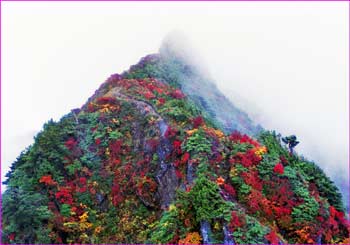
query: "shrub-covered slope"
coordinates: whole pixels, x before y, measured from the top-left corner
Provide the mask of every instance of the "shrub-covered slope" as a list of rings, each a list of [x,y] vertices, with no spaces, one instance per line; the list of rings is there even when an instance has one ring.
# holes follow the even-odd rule
[[[170,69],[174,64],[161,71],[160,56],[148,56],[139,64],[122,75],[113,75],[103,84],[81,109],[76,109],[57,122],[49,121],[35,139],[35,143],[23,152],[13,164],[6,182],[8,186],[4,194],[2,207],[3,243],[178,243],[182,244],[211,243],[349,243],[349,224],[345,217],[341,197],[337,188],[317,165],[289,152],[280,142],[280,136],[273,132],[257,130],[245,115],[240,122],[236,117],[240,112],[232,116],[217,111],[221,102],[216,99],[224,97],[213,87],[213,97],[203,98],[201,88],[191,87],[191,76],[187,76],[184,65],[179,71]],[[257,137],[248,136],[244,133],[255,134],[260,132]],[[226,125],[222,120],[233,121]],[[172,78],[171,71],[176,73]]]

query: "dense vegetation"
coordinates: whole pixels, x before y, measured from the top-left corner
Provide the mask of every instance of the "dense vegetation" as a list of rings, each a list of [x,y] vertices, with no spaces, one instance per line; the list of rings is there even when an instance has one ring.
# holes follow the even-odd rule
[[[173,243],[186,244],[209,243],[322,243],[349,243],[350,226],[345,216],[340,193],[334,184],[317,165],[289,151],[276,133],[244,126],[250,132],[260,132],[258,137],[249,136],[240,132],[229,130],[236,122],[224,130],[222,122],[195,99],[182,91],[183,70],[173,70],[159,71],[159,67],[152,67],[153,61],[147,58],[124,74],[111,76],[82,108],[74,110],[57,122],[49,121],[35,139],[35,143],[23,152],[13,164],[11,170],[7,175],[7,189],[3,196],[3,243]]]

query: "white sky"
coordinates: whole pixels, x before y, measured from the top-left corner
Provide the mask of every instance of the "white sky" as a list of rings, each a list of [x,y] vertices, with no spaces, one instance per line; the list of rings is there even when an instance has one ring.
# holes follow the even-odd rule
[[[347,2],[165,2],[28,2],[2,2],[2,48],[1,52],[2,64],[1,82],[2,88],[2,137],[1,172],[2,179],[9,167],[22,150],[33,142],[33,137],[50,118],[57,120],[72,109],[81,106],[110,74],[119,73],[138,61],[143,56],[157,51],[164,36],[174,29],[183,31],[201,56],[221,89],[266,129],[275,129],[283,134],[296,134],[301,142],[296,151],[316,161],[337,181],[348,180],[348,148],[349,55],[349,6]]]

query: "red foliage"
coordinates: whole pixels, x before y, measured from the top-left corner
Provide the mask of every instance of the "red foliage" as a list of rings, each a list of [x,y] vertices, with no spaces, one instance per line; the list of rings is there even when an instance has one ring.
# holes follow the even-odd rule
[[[190,227],[191,226],[191,222],[190,219],[186,218],[184,221],[185,228],[186,227]]]
[[[121,160],[119,159],[114,159],[113,161],[113,165],[119,165],[121,162]]]
[[[237,143],[248,143],[256,147],[259,147],[259,143],[256,141],[252,139],[248,136],[247,135],[243,135],[237,131],[236,131],[232,133],[229,137],[230,140]]]
[[[235,164],[236,163],[240,161],[237,161],[235,157],[230,157],[229,160],[230,165],[231,164]]]
[[[252,150],[250,150],[245,153],[246,154],[238,153],[236,157],[236,158],[243,166],[248,168],[248,167],[259,164],[259,163],[261,160],[261,158],[255,154],[256,153]],[[236,162],[235,160],[234,162]]]
[[[329,212],[331,217],[335,217],[338,212],[333,206],[330,206],[329,208]]]
[[[96,104],[102,105],[105,104],[114,104],[116,103],[116,99],[112,97],[101,97],[96,100]]]
[[[171,92],[170,94],[173,98],[177,99],[181,99],[185,97],[181,90],[177,89],[176,90]]]
[[[238,161],[245,167],[249,167],[253,165],[251,159],[244,154],[238,153],[237,156],[237,158],[241,159]]]
[[[89,188],[89,190],[90,194],[95,195],[96,194],[96,190],[93,188]]]
[[[80,177],[79,180],[79,184],[84,185],[86,185],[87,181],[88,180],[84,177]]]
[[[182,156],[181,162],[182,164],[186,164],[188,161],[190,157],[190,154],[188,152],[184,152],[186,153]]]
[[[282,174],[284,173],[284,168],[282,164],[281,163],[277,163],[279,164],[276,164],[273,170],[275,173]]]
[[[156,98],[155,97],[155,96],[152,92],[148,91],[147,90],[144,94],[144,97],[149,100],[150,99]]]
[[[112,202],[114,206],[116,206],[124,200],[125,199],[122,197],[120,188],[119,184],[115,183],[112,187],[111,191],[113,192],[111,192],[112,198]]]
[[[244,222],[242,220],[235,211],[232,211],[231,216],[231,218],[229,226],[229,230],[232,232],[237,228],[242,226],[243,224],[244,226]]]
[[[248,207],[251,212],[254,213],[260,210],[260,202],[263,198],[263,194],[261,192],[254,189],[252,189],[250,193],[247,197],[246,199],[248,202]]]
[[[288,216],[292,213],[292,210],[289,208],[285,207],[281,207],[275,206],[274,208],[273,206],[273,211],[274,209],[275,216],[279,218],[279,217]]]
[[[259,201],[262,211],[265,213],[266,217],[271,218],[273,217],[273,212],[271,206],[272,208],[271,204],[272,205],[270,201],[265,197],[261,197],[263,198]]]
[[[177,178],[182,179],[183,178],[183,174],[181,173],[182,172],[176,169],[175,171],[175,175],[176,173]]]
[[[122,140],[113,140],[115,141],[111,141],[109,145],[110,150],[111,154],[112,157],[116,157],[121,153],[122,149]]]
[[[166,100],[163,98],[159,98],[158,100],[158,104],[161,105],[163,105],[164,104]]]
[[[236,195],[236,191],[232,186],[228,184],[224,184],[223,187],[226,192],[232,197],[235,197]]]
[[[71,151],[71,149],[72,151],[77,144],[77,141],[72,137],[68,139],[65,143],[66,148]]]
[[[348,220],[346,220],[345,215],[344,213],[339,211],[334,208],[336,207],[330,206],[329,209],[330,215],[329,220],[329,224],[333,225],[334,228],[336,228],[338,227],[338,223],[342,225],[350,231],[350,224]]]
[[[56,241],[57,243],[62,244],[63,242],[61,237],[57,236]]]
[[[268,196],[271,201],[280,205],[286,206],[291,208],[297,205],[298,204],[295,200],[294,195],[295,195],[292,189],[292,187],[288,179],[281,179],[275,176],[272,180],[265,183],[269,188],[268,189]]]
[[[264,183],[267,191],[266,195],[268,199],[269,203],[265,206],[264,211],[266,214],[277,220],[284,226],[289,224],[291,219],[290,215],[293,209],[296,205],[300,204],[300,200],[297,199],[292,189],[292,187],[288,179],[282,179],[276,176],[271,180]],[[271,210],[274,214],[271,216]]]
[[[100,145],[101,144],[101,140],[102,139],[99,138],[95,139],[95,143],[96,145]]]
[[[95,110],[95,108],[93,104],[89,103],[87,109],[88,112],[94,112]]]
[[[194,128],[198,128],[200,126],[204,124],[204,121],[202,117],[201,116],[197,116],[199,117],[195,117],[192,121],[193,125]]]
[[[148,141],[147,139],[146,146],[149,147],[150,151],[154,152],[157,148],[160,142],[158,140],[154,139],[149,139]]]
[[[171,138],[175,136],[176,136],[177,132],[177,130],[172,128],[169,126],[166,131],[164,135],[165,135],[166,138]]]
[[[178,140],[174,140],[173,143],[173,147],[174,151],[176,154],[180,154],[182,153],[181,148],[181,146],[182,142]]]
[[[44,175],[46,176],[42,176],[39,181],[39,183],[44,183],[44,184],[49,186],[58,185],[56,184],[58,183],[53,180],[51,175]]]
[[[66,187],[61,187],[58,192],[56,192],[55,196],[56,198],[59,202],[68,204],[72,205],[73,203],[73,199],[71,193],[71,189]]]
[[[278,244],[279,240],[279,239],[275,231],[272,230],[271,232],[266,235],[265,234],[265,238],[271,243],[269,244]]]
[[[173,163],[174,167],[178,168],[181,164],[181,161],[179,159],[175,159]]]
[[[157,86],[154,90],[159,94],[162,94],[163,93],[163,89],[162,89],[158,87]]]
[[[262,183],[259,177],[258,171],[254,170],[252,170],[248,172],[242,172],[241,175],[246,184],[251,186],[255,189],[261,191],[262,189]]]
[[[156,86],[152,83],[148,83],[146,86],[149,90],[153,92],[155,90]]]
[[[13,241],[15,238],[15,233],[11,233],[8,235],[8,239],[11,241]]]

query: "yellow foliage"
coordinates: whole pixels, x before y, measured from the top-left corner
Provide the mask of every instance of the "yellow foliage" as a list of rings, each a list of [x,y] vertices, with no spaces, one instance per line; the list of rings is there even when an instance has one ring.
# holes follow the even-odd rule
[[[79,222],[79,229],[80,231],[84,231],[91,228],[92,227],[92,223],[90,223],[87,221],[88,217],[88,213],[87,211],[85,212],[80,216],[79,217],[80,221]]]
[[[214,132],[218,138],[223,138],[225,135],[222,131],[218,129],[219,130],[214,130]]]
[[[108,113],[109,112],[109,108],[101,108],[99,111],[102,113]]]
[[[84,204],[80,203],[79,207],[80,205],[80,208],[85,209],[88,207]]]
[[[108,157],[110,154],[110,150],[107,146],[105,153]]]
[[[175,211],[176,210],[176,206],[174,204],[170,204],[169,207],[169,211]]]
[[[79,215],[80,222],[83,222],[87,220],[88,216],[88,212],[84,212],[80,217]]]
[[[149,123],[153,124],[153,123],[157,121],[155,117],[151,116],[149,119]]]
[[[66,230],[70,232],[74,231],[78,231],[78,226],[77,222],[67,222],[62,225],[67,229],[69,230]]]
[[[83,223],[79,223],[79,229],[82,231],[89,229],[92,227],[92,224],[88,222],[81,222]]]
[[[230,173],[229,174],[231,178],[234,177],[236,177],[238,174],[236,168],[232,167],[231,166]]]
[[[115,119],[114,117],[112,120],[112,122],[115,124],[119,124],[120,123],[119,120]]]
[[[264,146],[256,148],[255,149],[255,153],[256,155],[261,157],[261,156],[267,152],[267,148]]]
[[[219,222],[215,222],[214,226],[214,230],[219,230],[220,229],[220,225]]]
[[[83,242],[81,243],[87,243],[89,241],[89,237],[86,233],[82,233],[79,238],[81,238],[79,239]]]
[[[184,239],[179,240],[178,244],[200,244],[202,239],[198,232],[191,232],[193,233],[188,233]]]

